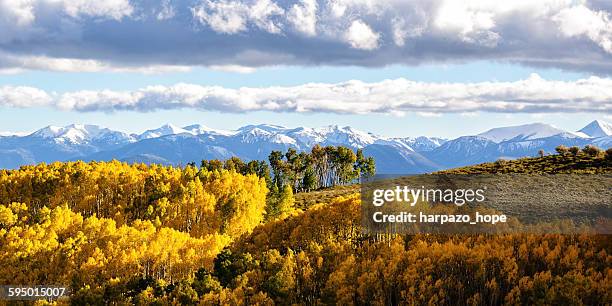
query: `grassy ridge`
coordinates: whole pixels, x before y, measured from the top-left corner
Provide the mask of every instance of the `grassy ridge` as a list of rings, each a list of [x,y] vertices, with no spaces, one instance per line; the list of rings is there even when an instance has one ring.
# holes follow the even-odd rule
[[[534,174],[545,173],[549,174],[558,173],[572,173],[597,174],[612,173],[612,161],[603,154],[592,156],[582,153],[575,155],[568,154],[562,155],[551,155],[540,157],[529,157],[512,160],[498,160],[498,161],[440,171],[435,174],[466,174],[527,173]],[[328,203],[333,199],[342,196],[346,196],[359,192],[359,184],[332,187],[310,192],[301,193],[295,194],[295,203],[296,207],[304,210],[316,204],[324,203]]]
[[[295,194],[295,207],[303,210],[307,209],[312,206],[317,204],[328,203],[332,200],[341,196],[345,196],[359,192],[359,187],[358,183],[353,185],[343,186],[338,186],[317,190],[315,191],[299,193]]]
[[[612,161],[602,154],[595,156],[591,156],[584,154],[573,155],[569,154],[563,155],[551,155],[540,157],[526,158],[522,158],[515,160],[500,160],[493,162],[458,168],[441,171],[437,173],[444,174],[484,174],[507,173],[546,173],[550,174],[555,173],[576,173],[595,174],[608,173],[612,172]]]

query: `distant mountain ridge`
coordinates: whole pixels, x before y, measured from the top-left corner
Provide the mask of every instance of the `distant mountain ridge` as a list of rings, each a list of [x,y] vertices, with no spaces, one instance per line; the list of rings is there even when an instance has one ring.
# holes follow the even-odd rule
[[[225,159],[236,156],[246,160],[266,160],[270,151],[292,148],[302,151],[309,151],[315,144],[345,146],[355,149],[363,149],[365,154],[376,159],[378,173],[422,173],[496,160],[501,158],[510,159],[536,155],[540,148],[551,153],[557,145],[580,146],[592,144],[605,148],[612,146],[612,125],[603,121],[595,120],[576,132],[565,131],[547,124],[537,123],[516,126],[495,128],[476,135],[463,136],[450,140],[426,136],[397,138],[380,136],[347,126],[343,127],[334,125],[317,128],[304,127],[290,128],[270,124],[250,125],[232,131],[216,129],[197,124],[181,127],[169,124],[137,134],[129,134],[93,125],[74,124],[63,127],[49,126],[28,135],[16,135],[0,136],[0,168],[16,168],[22,165],[45,162],[76,160],[108,160],[117,159],[123,161],[180,165],[204,159]]]
[[[530,140],[548,137],[566,132],[553,126],[541,123],[535,123],[531,124],[508,127],[494,128],[477,135],[497,143],[513,140],[517,141],[524,140]]]
[[[578,132],[582,133],[590,137],[594,137],[595,138],[599,137],[603,137],[612,135],[612,125],[606,122],[598,120],[595,120],[580,130]]]

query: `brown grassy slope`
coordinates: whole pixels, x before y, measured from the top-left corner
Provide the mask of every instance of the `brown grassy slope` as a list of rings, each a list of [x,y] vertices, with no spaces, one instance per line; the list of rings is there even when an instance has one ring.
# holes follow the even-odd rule
[[[483,174],[506,173],[591,173],[595,174],[612,173],[612,161],[603,154],[596,156],[588,156],[582,152],[575,156],[570,154],[564,155],[551,155],[542,157],[522,158],[515,160],[503,160],[441,171],[436,173],[445,174]],[[299,193],[295,195],[295,207],[305,210],[314,205],[320,203],[327,203],[340,196],[345,196],[359,192],[360,184],[356,184],[348,186],[338,186],[310,192]]]
[[[576,173],[593,174],[612,173],[612,161],[603,154],[596,156],[588,156],[582,152],[575,156],[571,154],[559,155],[550,155],[542,157],[522,158],[515,160],[500,160],[493,162],[440,171],[439,174],[484,174],[507,173],[546,173],[550,174],[563,173]]]
[[[296,208],[301,208],[299,209],[305,210],[312,206],[316,204],[324,203],[328,203],[332,200],[336,198],[341,196],[345,196],[359,192],[360,184],[353,184],[355,185],[343,186],[337,186],[309,192],[298,193],[294,195]]]

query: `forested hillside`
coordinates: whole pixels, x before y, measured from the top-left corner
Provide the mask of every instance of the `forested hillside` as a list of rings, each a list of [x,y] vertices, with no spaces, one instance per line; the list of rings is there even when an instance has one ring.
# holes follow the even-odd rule
[[[328,200],[324,190],[292,196],[292,185],[285,183],[280,201],[270,201],[268,186],[275,180],[256,175],[258,167],[193,165],[182,168],[108,163],[87,163],[77,162],[23,167],[19,170],[0,172],[0,284],[62,284],[72,287],[70,302],[77,304],[198,304],[211,305],[364,304],[387,305],[414,304],[456,305],[545,304],[610,304],[612,300],[612,242],[609,236],[516,234],[512,235],[421,235],[369,236],[361,231],[359,195],[355,194]],[[559,170],[609,173],[609,154],[580,150],[575,154],[561,150],[560,155],[505,162],[508,169],[539,169],[541,164],[551,165],[552,173]],[[324,200],[295,208],[294,197],[309,202],[308,196]],[[563,157],[585,167],[556,167]],[[495,172],[494,166],[480,165],[467,172],[486,171]],[[342,192],[331,193],[329,197],[354,191],[354,187],[341,187]]]
[[[138,220],[151,221],[157,226],[170,228],[185,232],[197,237],[208,234],[217,233],[237,237],[255,227],[263,218],[267,189],[265,181],[253,174],[245,176],[225,169],[210,171],[189,166],[184,168],[157,166],[147,166],[140,164],[130,165],[118,162],[98,163],[69,162],[46,165],[27,166],[15,171],[0,170],[0,202],[8,204],[16,202],[24,204],[31,215],[35,215],[45,207],[52,209],[64,207],[86,218],[92,216],[111,219],[119,226],[129,225]]]

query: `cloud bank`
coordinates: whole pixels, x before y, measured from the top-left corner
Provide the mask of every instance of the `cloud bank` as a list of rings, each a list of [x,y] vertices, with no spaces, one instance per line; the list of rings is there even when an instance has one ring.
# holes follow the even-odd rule
[[[444,113],[454,113],[467,114],[475,112],[514,113],[575,113],[580,112],[612,114],[612,79],[595,77],[568,82],[545,80],[533,73],[528,79],[511,82],[447,83],[429,83],[398,79],[369,83],[354,81],[330,84],[320,83],[310,83],[294,87],[230,88],[180,83],[172,86],[151,86],[131,91],[79,91],[56,94],[29,87],[0,87],[0,106],[23,108],[44,106],[66,111],[91,112],[108,112],[131,111],[148,112],[173,109],[188,109],[234,113],[259,111],[313,113],[360,114],[376,113],[398,115],[413,113],[421,115],[438,115]]]
[[[541,67],[553,67],[606,75],[612,74],[612,5],[603,0],[526,0],[504,1],[475,0],[469,1],[442,0],[148,0],[0,0],[0,70],[12,72],[22,69],[69,71],[150,71],[198,66],[258,67],[272,65],[344,65],[381,66],[391,64],[408,64],[459,62],[485,59]]]

